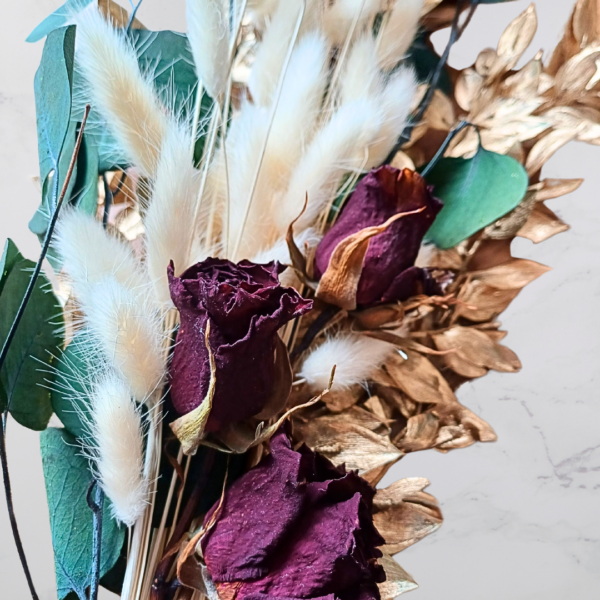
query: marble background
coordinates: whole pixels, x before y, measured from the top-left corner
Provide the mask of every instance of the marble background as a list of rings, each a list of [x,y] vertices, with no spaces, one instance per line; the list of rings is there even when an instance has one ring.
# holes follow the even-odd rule
[[[460,400],[494,426],[500,441],[443,455],[432,451],[406,456],[387,477],[391,480],[409,476],[425,476],[433,482],[429,490],[440,500],[446,520],[439,532],[400,554],[397,558],[422,586],[409,596],[415,600],[593,600],[600,597],[600,520],[597,515],[600,495],[600,398],[596,387],[600,379],[600,211],[598,202],[600,149],[574,144],[559,152],[544,169],[545,177],[586,177],[586,183],[571,196],[548,203],[573,229],[538,246],[522,239],[514,243],[514,254],[552,266],[554,270],[527,287],[501,318],[510,333],[505,343],[518,353],[524,370],[518,375],[492,374],[459,390]],[[58,0],[2,0],[0,32],[0,240],[10,235],[28,258],[35,258],[40,248],[26,226],[38,203],[38,193],[30,180],[37,172],[37,159],[33,81],[42,46],[25,44],[23,40],[39,21],[62,3]],[[17,514],[40,600],[56,600],[50,535],[37,435],[9,423],[8,443]],[[453,50],[451,63],[459,68],[471,64],[481,48],[495,44],[506,25],[529,4],[524,0],[480,8],[463,39]],[[0,501],[0,597],[13,600],[29,598],[12,539],[2,497]],[[526,59],[542,48],[549,52],[556,43],[573,5],[573,0],[538,0],[540,28]],[[146,0],[139,16],[150,28],[184,29],[182,0]],[[440,33],[437,42],[444,43],[444,33]],[[104,592],[104,600],[115,597]]]

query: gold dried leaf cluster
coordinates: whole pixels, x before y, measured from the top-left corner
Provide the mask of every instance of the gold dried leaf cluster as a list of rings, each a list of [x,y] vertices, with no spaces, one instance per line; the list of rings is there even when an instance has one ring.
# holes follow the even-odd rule
[[[505,30],[496,49],[483,50],[472,67],[453,73],[455,94],[450,97],[437,90],[423,122],[395,158],[395,166],[419,167],[430,161],[448,134],[463,120],[477,126],[466,129],[454,139],[445,155],[466,158],[476,153],[479,142],[487,150],[512,156],[524,166],[531,180],[526,196],[516,209],[451,250],[436,250],[420,265],[453,273],[443,297],[417,297],[401,303],[362,310],[343,309],[314,337],[313,344],[338,331],[349,330],[391,343],[395,349],[381,368],[365,384],[331,391],[317,404],[294,414],[294,436],[338,464],[346,464],[376,486],[390,467],[408,453],[432,448],[443,452],[497,439],[492,427],[459,402],[455,392],[464,383],[493,371],[515,373],[522,367],[517,355],[501,342],[506,335],[497,319],[524,287],[548,271],[548,266],[511,256],[511,241],[518,235],[539,244],[569,227],[543,203],[573,192],[583,183],[581,179],[542,179],[541,168],[557,150],[572,139],[600,145],[600,11],[595,0],[578,1],[564,36],[546,66],[541,53],[520,69],[515,68],[534,37],[538,22],[533,4]],[[388,542],[386,554],[396,553],[438,528],[443,520],[434,498],[422,491],[428,482],[422,479],[403,480],[377,493],[375,523]],[[431,30],[446,25],[455,8],[451,2],[433,2],[429,3]],[[302,322],[300,337],[310,329],[328,307],[318,302],[314,314]],[[292,403],[300,406],[310,395],[302,381],[293,388]]]

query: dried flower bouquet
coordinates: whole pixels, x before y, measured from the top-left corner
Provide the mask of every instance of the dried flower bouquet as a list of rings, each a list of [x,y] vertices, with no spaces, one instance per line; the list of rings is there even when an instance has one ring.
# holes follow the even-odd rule
[[[492,427],[459,403],[454,393],[462,383],[492,371],[515,372],[521,368],[517,355],[500,343],[504,336],[497,318],[524,287],[548,268],[510,255],[511,240],[518,235],[538,243],[568,228],[543,202],[574,191],[582,181],[541,179],[541,167],[555,151],[570,140],[600,141],[599,79],[600,32],[595,1],[579,0],[561,42],[547,64],[540,55],[516,69],[538,26],[533,4],[509,26],[494,49],[483,50],[472,67],[458,72],[446,66],[449,51],[469,23],[478,4],[503,0],[187,0],[188,35],[150,30],[112,0],[70,0],[32,32],[29,42],[47,38],[35,82],[42,202],[29,227],[44,243],[38,264],[24,259],[10,239],[3,252],[0,284],[2,341],[0,399],[3,415],[0,451],[11,525],[33,599],[37,597],[13,515],[5,440],[8,413],[22,425],[39,431],[55,555],[58,599],[97,599],[99,584],[128,600],[389,600],[418,586],[391,557],[440,527],[442,515],[423,478],[403,479],[384,489],[375,489],[389,469],[407,453],[427,449],[450,450],[497,440]],[[432,48],[431,33],[450,26],[450,40],[441,58]],[[51,289],[40,265],[47,256],[58,278]],[[63,427],[47,427],[53,413]]]

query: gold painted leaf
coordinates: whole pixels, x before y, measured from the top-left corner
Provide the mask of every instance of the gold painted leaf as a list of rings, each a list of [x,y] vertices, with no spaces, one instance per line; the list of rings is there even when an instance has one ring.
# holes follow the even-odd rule
[[[381,600],[393,600],[400,595],[418,588],[418,586],[410,574],[409,574],[390,556],[385,553],[377,562],[383,567],[386,575],[386,582],[378,584]]]
[[[439,418],[431,412],[418,414],[408,419],[406,429],[404,430],[402,438],[396,441],[396,446],[404,452],[411,452],[425,450],[434,447],[434,443],[437,437],[440,424]]]
[[[542,203],[538,203],[534,208],[528,220],[525,224],[517,233],[518,236],[526,238],[537,244],[571,228],[565,223],[552,211]]]
[[[443,359],[449,367],[458,373],[466,377],[478,377],[486,374],[488,369],[504,372],[513,373],[520,370],[521,364],[515,353],[507,347],[497,344],[485,333],[474,328],[456,326],[440,334],[432,336],[439,350],[447,351],[455,350],[445,355]]]
[[[514,258],[508,261],[484,271],[472,272],[471,276],[475,279],[486,285],[491,286],[499,290],[519,290],[544,274],[551,270],[551,268],[531,260]]]
[[[429,480],[422,478],[408,478],[396,482],[387,488],[378,490],[374,499],[374,523],[380,533],[386,541],[386,545],[381,549],[384,553],[392,555],[401,551],[437,530],[441,525],[443,518],[436,499],[431,495],[423,491],[429,484]]]

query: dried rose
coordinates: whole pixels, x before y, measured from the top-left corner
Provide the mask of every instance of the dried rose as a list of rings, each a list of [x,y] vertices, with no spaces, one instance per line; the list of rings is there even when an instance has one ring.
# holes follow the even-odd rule
[[[216,386],[211,410],[205,430],[210,432],[260,413],[270,396],[272,384],[275,378],[275,352],[278,329],[292,319],[311,310],[312,302],[304,299],[293,289],[281,287],[277,278],[282,267],[277,263],[258,265],[244,260],[237,265],[227,260],[209,258],[185,271],[180,277],[174,277],[172,264],[168,271],[171,296],[180,313],[180,325],[170,370],[172,402],[179,414],[186,414],[199,406],[205,398],[210,382],[210,370],[209,357],[204,338],[207,321],[211,323],[209,342],[216,364]]]
[[[202,542],[202,550],[208,571],[221,597],[233,600],[293,600],[308,599],[331,600],[380,600],[377,584],[385,580],[384,570],[376,561],[383,555],[377,548],[385,543],[373,525],[372,510],[374,490],[354,472],[347,473],[343,467],[334,467],[327,459],[303,446],[298,451],[294,451],[284,430],[280,429],[271,441],[271,454],[227,489],[221,508],[218,503],[206,516],[205,524],[215,521]]]
[[[356,305],[364,307],[378,303],[404,300],[411,296],[436,291],[429,286],[429,277],[414,265],[424,236],[442,207],[442,203],[433,196],[424,179],[417,173],[408,169],[400,171],[390,166],[383,166],[368,174],[360,183],[348,201],[336,223],[324,237],[317,249],[315,261],[315,274],[319,278],[326,272],[337,245],[353,235],[369,227],[380,226],[395,215],[423,209],[417,214],[405,216],[391,223],[385,231],[371,238],[363,263],[356,296]]]

